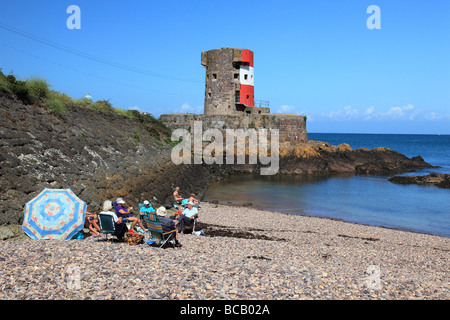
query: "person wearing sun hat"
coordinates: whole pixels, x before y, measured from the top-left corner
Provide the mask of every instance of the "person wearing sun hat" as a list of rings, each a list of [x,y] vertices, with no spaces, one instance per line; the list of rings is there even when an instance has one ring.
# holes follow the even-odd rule
[[[158,220],[160,221],[164,232],[168,232],[174,230],[175,228],[175,224],[173,220],[167,217],[166,216],[166,212],[167,212],[165,207],[161,206],[156,211],[156,215],[158,216]]]
[[[133,208],[129,206],[127,210],[125,207],[125,201],[121,198],[117,198],[116,202],[117,204],[115,208],[118,216],[120,219],[120,217],[129,221],[132,222],[131,228],[134,229],[135,225],[138,224],[144,230],[142,231],[147,231],[147,229],[143,226],[142,222],[139,218],[133,217],[131,212]]]
[[[151,204],[148,200],[146,200],[143,202],[143,206],[140,209],[140,214],[143,215],[150,213],[156,212],[155,211]]]
[[[165,207],[162,206],[158,208],[157,207],[156,214],[158,217],[158,219],[161,223],[162,228],[164,232],[169,232],[175,230],[178,222],[179,221],[175,221],[166,216],[167,212]],[[175,232],[175,246],[177,247],[181,247],[181,245],[178,241],[178,234],[179,233]]]

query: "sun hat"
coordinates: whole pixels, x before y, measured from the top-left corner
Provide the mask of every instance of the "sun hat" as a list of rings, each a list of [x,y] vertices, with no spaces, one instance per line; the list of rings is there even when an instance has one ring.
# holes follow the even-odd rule
[[[193,202],[190,201],[186,204],[194,205]]]
[[[145,205],[149,205],[151,203],[147,200],[146,200],[142,203]]]
[[[126,202],[121,198],[117,198],[116,202],[119,204],[123,204]]]
[[[163,206],[162,206],[158,208],[157,207],[156,214],[159,216],[166,216],[166,208]]]

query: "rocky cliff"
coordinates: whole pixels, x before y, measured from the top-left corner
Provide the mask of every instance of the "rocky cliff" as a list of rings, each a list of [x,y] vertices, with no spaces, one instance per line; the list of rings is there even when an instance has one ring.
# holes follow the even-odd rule
[[[175,186],[180,186],[182,191],[202,193],[206,189],[210,175],[204,166],[173,165],[170,157],[171,147],[166,141],[168,137],[155,135],[155,128],[150,124],[116,114],[96,111],[84,107],[66,106],[68,110],[65,114],[56,116],[45,108],[35,105],[26,105],[5,94],[0,94],[0,116],[2,123],[0,130],[0,224],[13,223],[22,223],[24,205],[44,188],[70,188],[83,200],[88,204],[88,210],[98,211],[104,200],[123,197],[137,208],[137,203],[147,199],[156,205],[168,204],[168,198]]]
[[[168,205],[174,187],[179,186],[184,194],[195,192],[201,197],[206,191],[210,181],[235,173],[260,173],[261,165],[175,165],[171,160],[172,147],[168,144],[170,131],[162,134],[153,124],[114,113],[96,111],[85,107],[67,106],[67,113],[56,115],[38,104],[24,104],[11,95],[0,92],[0,116],[2,120],[0,131],[0,224],[22,224],[24,205],[44,188],[70,188],[88,204],[88,210],[97,212],[104,200],[123,197],[137,209],[137,203],[147,199],[155,206]],[[306,143],[281,145],[279,174],[334,174],[345,173],[368,174],[390,174],[404,171],[410,168],[432,167],[420,157],[410,159],[400,153],[384,148],[352,150],[348,145],[333,146],[325,142],[310,141]]]
[[[288,145],[281,148],[280,153],[280,173],[289,174],[330,174],[351,173],[358,174],[389,175],[415,169],[430,168],[433,166],[425,162],[421,156],[409,158],[399,152],[386,148],[380,147],[370,150],[366,148],[361,148],[353,150],[348,144],[343,144],[335,146],[325,142],[309,140],[305,145],[292,146]]]

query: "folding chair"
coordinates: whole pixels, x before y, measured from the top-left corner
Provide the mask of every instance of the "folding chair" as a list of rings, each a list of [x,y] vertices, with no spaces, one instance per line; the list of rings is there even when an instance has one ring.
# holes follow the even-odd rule
[[[194,222],[193,223],[193,227],[192,234],[196,233],[195,232],[196,223],[198,218],[198,216],[197,216],[193,218]]]
[[[159,245],[160,249],[168,243],[172,244],[173,248],[176,248],[175,243],[175,236],[177,231],[176,229],[168,232],[163,232],[161,223],[157,217],[156,212],[152,213],[148,213],[144,215],[144,220],[147,224],[147,228],[150,236],[153,241]]]
[[[113,236],[115,235],[115,223],[113,218],[111,215],[107,214],[98,213],[97,215],[99,220],[99,225],[101,229],[100,232],[101,233],[105,234],[106,239],[107,239],[107,235],[110,234]],[[113,237],[112,236],[111,239],[111,243],[113,239]]]
[[[116,209],[117,203],[116,201],[112,201],[112,206],[114,210],[115,213],[118,214]]]
[[[140,210],[142,209],[140,208],[144,207],[144,204],[142,203],[138,203],[139,209],[139,217],[144,226],[145,226],[145,221],[146,223],[145,215],[147,214],[142,214]]]
[[[183,199],[183,200],[178,202],[176,201],[175,203],[170,200],[169,201],[174,208],[178,210],[184,210],[186,208],[188,201],[188,199]]]
[[[198,217],[197,216],[195,217],[192,219],[191,218],[191,222],[193,220],[192,224],[188,224],[186,225],[185,223],[185,226],[189,227],[186,229],[190,230],[189,229],[192,225],[192,232],[190,233],[194,234],[195,232],[196,225]]]
[[[143,222],[145,221],[144,218],[144,214],[143,216],[140,212],[141,208],[145,205],[142,203],[138,203],[139,209],[139,216],[141,221]]]

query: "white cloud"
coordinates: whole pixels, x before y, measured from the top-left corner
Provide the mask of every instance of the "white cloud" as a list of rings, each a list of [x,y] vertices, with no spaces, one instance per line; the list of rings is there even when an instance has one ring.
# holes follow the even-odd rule
[[[277,113],[286,113],[302,115],[306,115],[307,117],[308,122],[313,122],[314,120],[311,112],[307,111],[303,111],[297,112],[295,106],[286,105],[282,105],[274,112]]]
[[[406,119],[413,120],[416,114],[417,113],[413,113],[410,111],[414,110],[414,106],[409,104],[408,105],[401,107],[391,107],[387,112],[379,114],[382,118],[397,119]]]
[[[437,121],[443,119],[443,117],[436,112],[432,112],[424,117],[426,118],[424,119],[431,121]]]
[[[350,106],[346,106],[339,110],[335,111],[334,110],[321,114],[323,119],[340,120],[366,120],[364,121],[373,120],[415,120],[422,112],[422,110],[416,109],[413,105],[409,104],[401,107],[390,107],[387,111],[383,112],[376,111],[375,106],[368,107],[364,111],[360,111],[357,109]]]
[[[196,106],[194,107],[190,105],[186,102],[177,110],[174,112],[181,113],[190,113],[201,114],[205,111],[204,110],[203,106]]]
[[[352,119],[357,118],[360,114],[358,110],[353,108],[350,106],[346,106],[341,110],[335,111],[331,111],[327,113],[322,113],[322,117],[323,116],[330,119],[341,120],[348,120]]]
[[[294,112],[296,108],[294,106],[284,105],[283,105],[278,108],[277,113],[294,113]]]
[[[364,113],[364,119],[366,120],[370,120],[374,115],[375,111],[375,107],[374,106],[370,106],[372,107],[367,108]]]
[[[128,110],[135,110],[140,111],[140,108],[137,106],[132,106],[134,107],[129,107]]]

